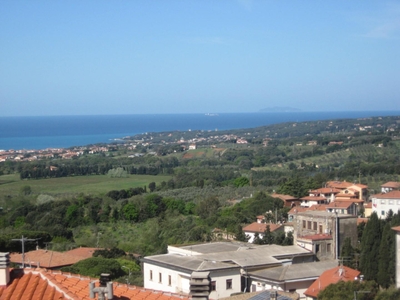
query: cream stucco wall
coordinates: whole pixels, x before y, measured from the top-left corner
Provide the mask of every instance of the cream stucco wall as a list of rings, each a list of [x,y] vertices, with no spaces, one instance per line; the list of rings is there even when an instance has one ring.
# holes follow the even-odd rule
[[[149,289],[181,294],[190,294],[190,282],[191,272],[178,271],[173,268],[163,267],[144,262],[143,266],[144,282],[144,287]],[[239,269],[230,269],[226,270],[210,271],[211,281],[215,281],[216,285],[216,290],[210,293],[210,298],[217,299],[227,297],[234,293],[237,293],[241,291],[241,278]],[[232,280],[232,289],[227,289],[227,280]]]

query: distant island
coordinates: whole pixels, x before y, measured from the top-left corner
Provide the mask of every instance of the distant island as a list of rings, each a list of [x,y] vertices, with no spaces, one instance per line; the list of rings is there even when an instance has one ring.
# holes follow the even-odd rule
[[[300,112],[301,110],[301,109],[289,107],[268,107],[270,108],[265,108],[260,110],[259,112]]]

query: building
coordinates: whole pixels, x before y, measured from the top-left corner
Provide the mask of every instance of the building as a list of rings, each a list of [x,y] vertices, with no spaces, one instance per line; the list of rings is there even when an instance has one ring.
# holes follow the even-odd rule
[[[399,226],[391,228],[395,231],[396,235],[396,239],[395,243],[396,251],[396,288],[400,288],[400,226]]]
[[[215,243],[211,243],[179,247],[168,246],[168,254],[150,256],[143,258],[143,267],[145,288],[159,290],[166,292],[185,294],[189,293],[191,274],[198,271],[209,272],[212,283],[210,297],[212,299],[218,299],[226,297],[239,292],[249,291],[249,286],[250,282],[246,279],[249,272],[266,268],[278,267],[284,264],[310,262],[314,261],[314,254],[307,250],[297,246],[257,245],[245,243],[229,242],[219,242]]]
[[[290,195],[280,194],[273,193],[272,195],[271,193],[271,197],[276,198],[277,198],[281,199],[284,203],[284,207],[288,207],[299,206],[301,202],[299,199]]]
[[[257,234],[260,239],[264,238],[264,234],[267,228],[267,225],[270,229],[270,232],[283,232],[285,227],[281,224],[268,223],[254,222],[242,228],[242,231],[249,237],[248,241],[249,243],[253,243],[256,236]]]
[[[400,191],[398,190],[393,190],[391,191],[386,193],[382,193],[374,195],[371,196],[372,207],[372,211],[377,213],[378,217],[382,219],[386,218],[387,214],[391,209],[393,213],[397,213],[400,208]]]
[[[337,282],[342,281],[353,281],[357,279],[360,275],[360,271],[355,270],[345,266],[338,266],[328,270],[322,273],[320,277],[316,280],[314,282],[304,293],[307,300],[316,300],[319,292],[323,290],[331,284],[339,283]]]
[[[253,271],[248,273],[248,275],[250,282],[250,292],[260,291],[269,289],[294,293],[295,292],[299,294],[301,299],[305,297],[304,293],[315,280],[325,271],[337,266],[337,261],[329,260],[330,261],[313,262],[298,264],[285,265],[278,267]]]
[[[334,213],[332,213],[325,211],[306,211],[304,212],[299,212],[293,215],[294,239],[294,244],[313,252],[319,260],[332,259],[337,259],[340,255],[340,250],[344,242],[345,238],[349,237],[351,239],[353,247],[355,247],[357,242],[357,216]]]
[[[387,182],[381,185],[381,193],[387,193],[393,190],[400,190],[400,182]]]
[[[100,284],[98,279],[57,271],[38,268],[9,269],[9,253],[0,253],[0,299],[17,299],[32,300],[36,299],[45,300],[86,300],[93,299],[90,295],[90,291],[89,284],[94,282],[94,286],[98,288]],[[135,300],[139,299],[146,300],[188,300],[188,297],[150,290],[139,287],[124,284],[114,283],[111,286],[113,294],[113,299]]]

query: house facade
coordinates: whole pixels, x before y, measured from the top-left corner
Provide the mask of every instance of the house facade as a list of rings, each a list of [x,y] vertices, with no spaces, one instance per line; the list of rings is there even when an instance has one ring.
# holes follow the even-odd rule
[[[340,250],[344,242],[345,238],[350,237],[353,246],[355,246],[357,242],[357,216],[334,213],[332,213],[325,211],[306,211],[304,212],[300,212],[293,215],[294,239],[294,244],[313,252],[319,260],[332,259],[337,259],[340,255]]]
[[[400,191],[396,190],[392,190],[392,191],[386,193],[382,193],[374,195],[371,196],[372,207],[372,211],[376,213],[380,219],[385,219],[390,209],[393,213],[397,213],[400,208]]]
[[[143,266],[144,282],[145,288],[159,290],[165,292],[178,293],[186,295],[190,292],[190,281],[192,272],[210,272],[211,288],[210,299],[217,299],[231,296],[232,294],[249,291],[250,285],[248,278],[248,273],[256,270],[279,267],[285,264],[310,262],[314,261],[314,255],[305,249],[297,246],[259,245],[255,245],[246,243],[224,242],[219,242],[215,243],[211,243],[179,247],[168,247],[168,254],[150,256],[143,258]]]

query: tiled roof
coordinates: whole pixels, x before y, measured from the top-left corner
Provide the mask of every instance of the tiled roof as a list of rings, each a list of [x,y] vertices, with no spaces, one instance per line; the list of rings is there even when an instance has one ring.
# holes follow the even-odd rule
[[[383,193],[377,194],[372,196],[372,198],[385,199],[400,199],[400,191],[397,190],[393,190],[387,193]]]
[[[317,205],[313,205],[307,208],[306,211],[326,211],[326,209],[328,205],[326,204],[315,204]]]
[[[400,226],[395,226],[397,227],[392,227],[392,230],[394,230],[398,232],[400,232]]]
[[[50,268],[54,268],[71,265],[76,263],[84,259],[92,257],[93,253],[97,248],[88,248],[82,247],[65,252],[51,251],[42,249],[31,251],[25,253],[25,265],[29,265],[37,267]],[[14,263],[22,264],[22,254],[18,253],[11,253],[10,256],[10,261]]]
[[[261,223],[253,222],[253,223],[246,226],[243,229],[244,233],[245,232],[264,233],[267,227],[267,224],[270,228],[271,233],[272,232],[281,227],[282,227],[282,224],[265,223]]]
[[[299,199],[302,199],[300,200],[315,201],[322,201],[327,199],[325,197],[317,196],[306,196]]]
[[[304,293],[305,295],[310,297],[317,298],[318,293],[326,288],[328,285],[336,283],[340,281],[352,281],[361,274],[360,272],[345,266],[338,266],[322,273],[320,277],[315,281],[311,285]]]
[[[345,182],[337,181],[328,181],[326,184],[327,187],[333,188],[344,189],[354,184],[344,181]]]
[[[312,190],[308,193],[314,193],[325,194],[334,193],[338,193],[342,190],[334,188],[327,187],[325,188],[321,188],[314,190]]]
[[[400,188],[400,182],[388,182],[386,183],[381,185],[381,187],[386,188],[392,188],[396,189]]]
[[[346,201],[335,201],[330,203],[326,206],[329,208],[346,208],[346,209],[350,207],[353,203],[354,202]]]
[[[15,269],[11,271],[10,282],[6,288],[0,288],[0,300],[10,299],[15,300],[60,300],[64,299],[77,300],[89,300],[89,283],[96,280],[96,287],[99,283],[98,280],[92,278],[69,274],[58,271],[51,271],[43,269]],[[124,284],[113,283],[114,300],[170,300],[187,299],[189,298],[177,295],[149,290],[139,287],[132,286]]]
[[[297,213],[306,211],[309,209],[306,207],[296,206],[292,208],[288,213],[289,214],[297,214]]]

